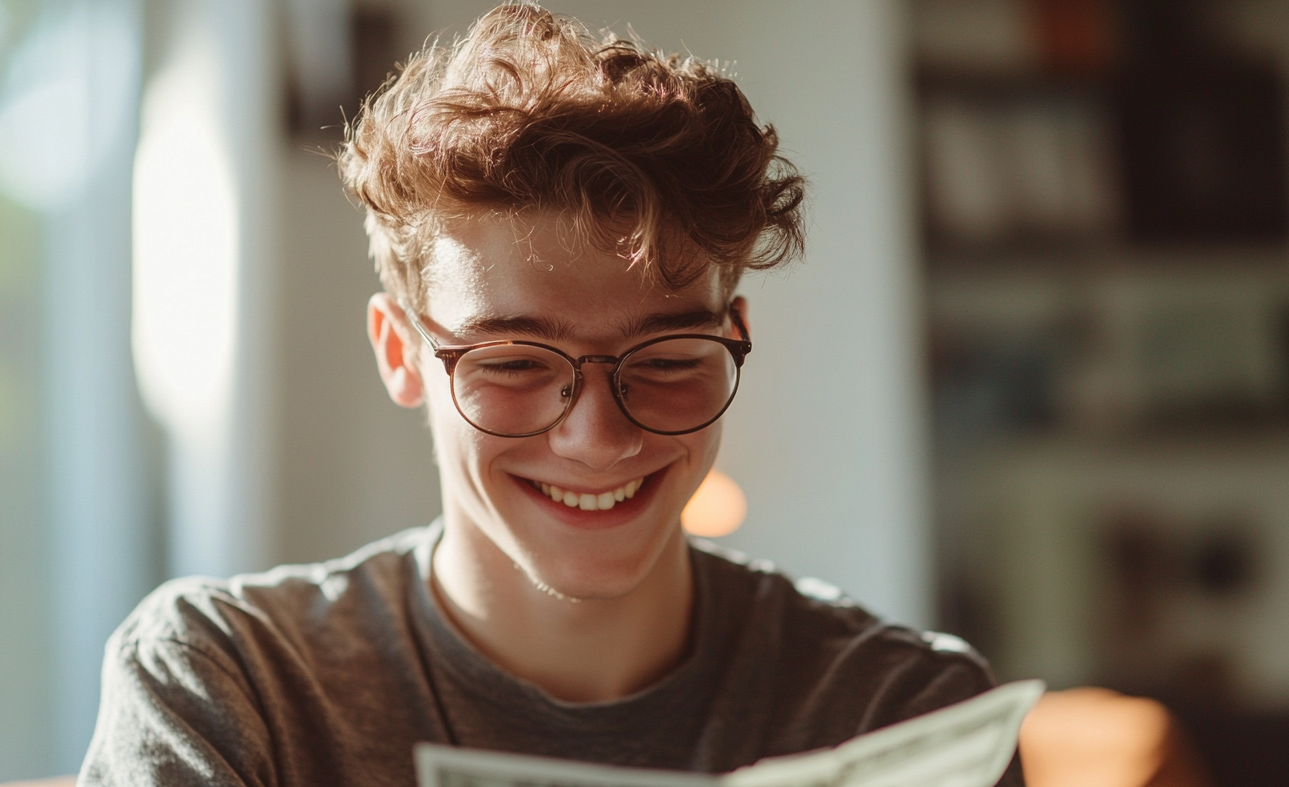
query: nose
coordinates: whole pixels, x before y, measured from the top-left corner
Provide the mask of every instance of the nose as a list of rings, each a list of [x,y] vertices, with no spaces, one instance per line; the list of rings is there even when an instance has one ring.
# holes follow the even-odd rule
[[[564,419],[547,433],[550,447],[556,455],[578,461],[595,470],[604,470],[639,453],[643,443],[643,430],[628,420],[612,394],[610,370],[599,364],[587,364],[583,369],[583,379],[578,398]]]

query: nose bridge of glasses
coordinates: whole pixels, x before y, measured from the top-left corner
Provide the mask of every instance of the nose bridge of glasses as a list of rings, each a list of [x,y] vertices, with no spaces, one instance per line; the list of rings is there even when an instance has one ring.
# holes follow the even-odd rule
[[[582,364],[608,364],[612,365],[617,364],[620,359],[618,356],[606,355],[584,355],[575,359],[575,366],[580,371]]]
[[[605,369],[606,378],[610,391],[617,406],[625,415],[625,406],[620,397],[620,392],[613,390],[615,388],[614,373],[617,365],[621,360],[621,356],[605,355],[584,355],[572,360],[575,371],[575,382],[565,414],[566,418],[577,402],[581,399],[587,384],[582,368],[584,364],[599,364],[614,367]]]
[[[583,369],[583,364],[600,364],[614,367],[605,370],[612,391],[613,386],[613,376],[617,365],[621,359],[619,356],[605,355],[583,355],[573,360],[575,375],[575,384],[572,399],[578,400],[586,385]],[[570,410],[574,402],[569,402]]]

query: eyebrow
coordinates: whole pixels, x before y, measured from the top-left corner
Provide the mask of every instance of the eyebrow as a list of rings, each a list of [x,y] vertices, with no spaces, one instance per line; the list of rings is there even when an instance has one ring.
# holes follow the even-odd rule
[[[466,320],[455,332],[462,336],[479,335],[522,335],[553,341],[566,340],[574,334],[573,327],[565,321],[540,317],[514,316],[510,317],[479,317]],[[621,326],[621,333],[624,338],[632,338],[649,334],[673,332],[720,326],[725,314],[706,309],[699,309],[685,312],[652,314],[635,319]]]
[[[720,325],[724,318],[724,313],[705,309],[699,309],[686,312],[654,314],[637,319],[624,326],[622,333],[625,338],[629,338],[656,333],[678,332],[695,329],[716,327]]]
[[[516,317],[479,317],[466,320],[455,332],[459,335],[466,336],[477,334],[498,335],[512,335],[516,334],[545,339],[549,341],[558,341],[568,338],[572,333],[572,327],[566,322],[544,318],[514,316]]]

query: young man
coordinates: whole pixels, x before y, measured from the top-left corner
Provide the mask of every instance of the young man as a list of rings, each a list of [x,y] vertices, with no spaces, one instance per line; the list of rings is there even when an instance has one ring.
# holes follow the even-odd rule
[[[732,292],[743,270],[780,264],[800,252],[802,182],[732,82],[702,63],[657,56],[625,42],[596,43],[575,23],[529,5],[505,5],[488,14],[454,47],[424,52],[365,110],[339,159],[347,188],[367,209],[371,248],[386,291],[371,299],[367,326],[381,377],[395,403],[427,411],[442,481],[443,517],[432,526],[400,534],[338,561],[230,579],[171,582],[147,599],[109,643],[100,723],[82,775],[83,784],[413,785],[412,746],[423,741],[640,766],[724,772],[769,756],[819,748],[976,694],[992,684],[982,660],[955,639],[884,625],[850,602],[806,598],[785,578],[684,538],[678,515],[716,459],[723,414],[751,349],[747,304]]]

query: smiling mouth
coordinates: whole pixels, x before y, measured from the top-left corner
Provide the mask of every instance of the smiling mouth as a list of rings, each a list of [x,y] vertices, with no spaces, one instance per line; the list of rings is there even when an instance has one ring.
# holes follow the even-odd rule
[[[636,493],[645,483],[648,477],[640,477],[614,489],[596,494],[590,493],[580,493],[563,489],[559,486],[528,480],[529,484],[546,496],[571,508],[576,508],[586,511],[608,511],[619,503],[634,497]]]

